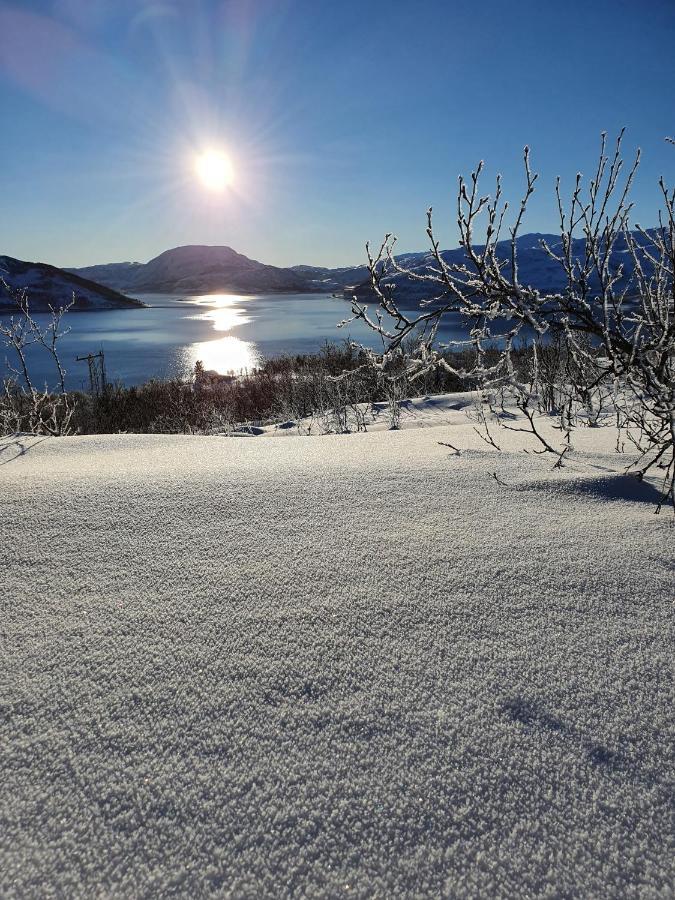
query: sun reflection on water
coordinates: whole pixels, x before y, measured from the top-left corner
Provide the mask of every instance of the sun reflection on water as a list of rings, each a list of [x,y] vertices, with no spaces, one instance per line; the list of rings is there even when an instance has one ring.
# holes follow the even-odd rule
[[[184,348],[184,365],[192,371],[197,360],[201,361],[206,371],[214,371],[220,374],[238,374],[251,370],[260,364],[261,358],[254,342],[241,340],[232,334],[214,340],[195,343]],[[250,316],[246,315],[240,306],[253,298],[237,295],[223,294],[212,294],[193,298],[192,303],[197,306],[203,307],[205,311],[189,318],[212,322],[214,332],[228,332],[239,326],[250,324],[254,319]]]
[[[239,306],[252,298],[236,295],[215,294],[211,295],[205,295],[195,298],[192,302],[195,306],[206,307],[207,311],[191,317],[200,320],[213,322],[213,326],[216,331],[229,331],[234,327],[252,323],[252,318],[244,313]]]
[[[184,349],[185,361],[190,370],[194,369],[195,364],[199,359],[207,371],[214,371],[220,374],[240,374],[253,369],[259,365],[260,357],[254,343],[245,341],[230,335],[216,340],[197,343],[188,346]]]

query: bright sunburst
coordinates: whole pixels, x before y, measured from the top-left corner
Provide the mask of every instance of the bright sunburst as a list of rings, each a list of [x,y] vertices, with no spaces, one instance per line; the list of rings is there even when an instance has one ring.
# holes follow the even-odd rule
[[[201,154],[196,158],[195,165],[196,172],[203,185],[210,191],[222,191],[233,181],[233,171],[231,163],[227,156],[222,152],[210,150]]]

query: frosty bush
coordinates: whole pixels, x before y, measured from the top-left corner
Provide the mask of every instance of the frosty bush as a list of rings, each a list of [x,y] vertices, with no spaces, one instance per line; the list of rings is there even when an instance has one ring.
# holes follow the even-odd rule
[[[55,436],[71,434],[71,424],[74,408],[65,386],[65,372],[58,349],[58,340],[68,331],[62,329],[62,319],[73,303],[57,308],[50,307],[50,317],[47,325],[43,328],[31,314],[27,291],[23,289],[15,290],[0,279],[6,295],[12,299],[15,309],[8,319],[0,321],[0,340],[12,354],[15,366],[8,362],[11,377],[3,380],[0,386],[0,435],[22,432]],[[39,387],[33,381],[27,359],[27,350],[32,345],[36,345],[49,355],[54,365],[58,386],[57,391],[50,391],[47,385]]]
[[[597,168],[587,187],[579,173],[566,202],[558,178],[556,188],[560,241],[541,244],[545,254],[564,272],[564,289],[548,293],[521,281],[518,263],[518,238],[537,179],[531,168],[529,148],[524,151],[525,190],[509,226],[500,176],[493,195],[484,195],[480,188],[483,163],[466,179],[460,176],[457,200],[457,222],[464,259],[459,264],[446,258],[434,233],[431,207],[427,213],[427,233],[431,246],[431,263],[422,271],[404,267],[394,258],[395,237],[388,233],[376,254],[367,246],[370,285],[377,305],[374,314],[354,295],[351,320],[360,319],[382,336],[384,351],[372,360],[384,370],[392,359],[400,357],[403,344],[414,337],[415,349],[405,354],[407,376],[414,380],[439,367],[480,386],[491,399],[505,391],[514,399],[542,443],[542,452],[558,452],[537,431],[533,411],[555,414],[568,443],[571,428],[581,422],[594,426],[609,406],[640,453],[633,469],[640,478],[655,466],[664,472],[664,498],[675,504],[675,317],[674,313],[675,193],[661,178],[659,185],[663,203],[656,228],[629,227],[630,193],[640,158],[639,150],[628,168],[622,157],[623,130],[610,153],[603,133]],[[469,339],[451,345],[469,352],[470,363],[456,369],[436,343],[438,326],[446,316],[460,312],[469,326]],[[426,295],[414,315],[404,310],[396,297],[397,280],[421,285]],[[519,354],[525,340],[534,346],[525,366],[519,365]]]

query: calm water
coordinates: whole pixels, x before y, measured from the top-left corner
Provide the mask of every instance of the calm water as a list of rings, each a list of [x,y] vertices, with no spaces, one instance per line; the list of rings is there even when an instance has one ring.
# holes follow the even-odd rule
[[[374,347],[378,346],[377,336],[358,322],[338,330],[337,323],[349,315],[349,305],[344,301],[323,295],[267,295],[247,296],[219,294],[184,297],[154,294],[138,296],[149,306],[143,309],[119,310],[67,314],[63,322],[71,331],[60,340],[61,357],[67,372],[67,386],[72,389],[88,385],[87,363],[75,361],[75,357],[104,350],[108,378],[132,385],[151,379],[190,375],[197,360],[201,360],[206,368],[225,374],[253,368],[264,358],[286,353],[306,353],[316,351],[325,340],[340,341],[348,337]],[[34,350],[30,353],[31,371],[36,384],[55,384],[55,371],[45,352]],[[461,336],[461,326],[457,323],[447,325],[440,337],[445,340]],[[41,323],[49,321],[46,316],[35,316]]]

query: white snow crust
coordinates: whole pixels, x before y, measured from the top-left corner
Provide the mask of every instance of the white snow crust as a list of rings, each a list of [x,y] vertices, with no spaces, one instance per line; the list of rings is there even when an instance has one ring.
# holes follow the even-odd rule
[[[422,403],[426,427],[361,434],[272,439],[136,435],[47,439],[20,437],[0,440],[1,613],[0,692],[0,895],[4,897],[667,897],[673,892],[673,525],[667,512],[654,515],[656,488],[622,473],[631,456],[614,453],[612,428],[580,429],[565,469],[553,471],[550,457],[523,453],[532,439],[498,430],[501,454],[479,439],[456,398],[445,398],[441,426]]]

